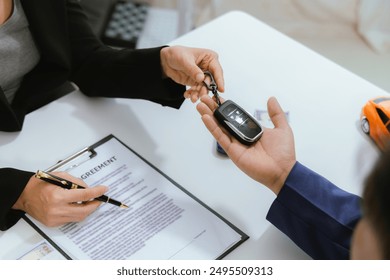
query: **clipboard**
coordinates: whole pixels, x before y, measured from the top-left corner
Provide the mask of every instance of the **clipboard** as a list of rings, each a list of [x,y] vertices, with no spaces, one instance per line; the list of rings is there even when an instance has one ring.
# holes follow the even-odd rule
[[[124,176],[121,180],[125,182],[125,176],[137,178],[138,174],[142,173],[144,184],[139,190],[134,189],[126,202],[130,205],[145,204],[141,206],[133,207],[131,211],[143,213],[141,209],[151,209],[147,219],[143,216],[138,216],[145,221],[128,225],[133,234],[128,233],[129,236],[120,236],[118,243],[124,246],[134,246],[140,242],[133,236],[139,236],[142,231],[137,229],[142,227],[151,229],[153,234],[146,230],[144,238],[148,239],[131,255],[121,255],[117,259],[222,259],[250,237],[156,167],[116,137],[110,134],[94,144],[87,147],[46,169],[47,172],[60,171],[66,171],[76,177],[82,177],[88,184],[102,169],[105,180],[110,180],[109,175]],[[103,231],[106,224],[93,223],[93,219],[99,220],[101,216],[112,215],[110,219],[116,219],[120,215],[125,227],[136,215],[117,211],[128,211],[109,208],[105,210],[99,208],[98,218],[93,217],[88,221],[77,223],[71,223],[55,229],[46,227],[26,214],[25,220],[35,229],[57,250],[67,259],[116,259],[115,251],[109,254],[85,254],[75,247],[85,246],[66,239],[73,227],[82,232],[91,227]],[[117,152],[123,159],[118,163],[118,159],[113,160],[112,164],[108,161],[100,165],[101,159]],[[111,242],[115,248],[116,241],[110,240],[111,236],[105,233],[107,237],[99,242]],[[159,250],[167,251],[167,256],[155,254]],[[118,187],[117,194],[122,192],[124,197],[129,194]],[[141,199],[135,195],[136,191],[144,192]],[[137,185],[129,179],[127,185]],[[126,170],[130,175],[123,175],[122,170]],[[87,238],[83,235],[73,239]],[[135,240],[133,245],[127,240]],[[96,251],[105,251],[96,247]],[[123,167],[128,162],[132,163]],[[153,252],[149,257],[148,252]],[[140,182],[140,178],[134,181]],[[98,182],[104,180],[99,178]],[[153,228],[162,229],[159,231]],[[122,251],[122,247],[117,250]],[[128,252],[132,251],[128,247]]]

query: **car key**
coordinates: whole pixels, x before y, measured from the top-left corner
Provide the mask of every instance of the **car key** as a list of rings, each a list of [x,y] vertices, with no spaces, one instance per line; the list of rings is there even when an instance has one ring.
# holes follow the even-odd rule
[[[260,139],[263,132],[261,125],[248,113],[238,105],[234,102],[230,100],[226,100],[225,102],[214,111],[214,115],[220,124],[225,128],[238,140],[242,143],[246,145],[250,145]]]
[[[220,102],[216,84],[211,73],[207,71],[204,75],[209,75],[211,80],[210,84],[204,83],[209,90],[211,90],[215,97],[218,105],[218,107],[214,112],[214,116],[217,120],[223,127],[229,131],[229,133],[242,143],[246,145],[250,145],[259,140],[263,132],[262,128],[255,118],[248,113],[242,108],[234,102],[230,100],[227,100],[223,103]]]

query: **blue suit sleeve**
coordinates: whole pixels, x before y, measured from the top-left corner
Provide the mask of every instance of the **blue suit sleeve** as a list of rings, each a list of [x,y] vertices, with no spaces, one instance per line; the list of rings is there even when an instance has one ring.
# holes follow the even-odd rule
[[[297,162],[290,173],[282,189],[273,203],[267,215],[267,219],[280,230],[283,232],[303,250],[314,259],[349,259],[350,244],[353,231],[357,223],[361,216],[360,204],[361,198],[355,195],[349,193],[337,187],[326,179]]]

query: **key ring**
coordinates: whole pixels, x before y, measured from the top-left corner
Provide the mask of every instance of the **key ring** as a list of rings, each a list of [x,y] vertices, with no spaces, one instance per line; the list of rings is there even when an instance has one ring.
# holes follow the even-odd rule
[[[221,104],[219,97],[218,91],[218,87],[215,81],[213,76],[210,71],[204,71],[204,74],[210,77],[210,81],[209,85],[206,81],[203,81],[204,84],[208,90],[212,92],[215,98],[218,105],[219,107]]]

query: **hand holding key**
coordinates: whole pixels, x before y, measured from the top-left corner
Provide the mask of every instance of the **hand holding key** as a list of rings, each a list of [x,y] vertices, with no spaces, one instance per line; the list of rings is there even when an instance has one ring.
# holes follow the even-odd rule
[[[202,120],[210,132],[235,164],[250,177],[266,186],[276,194],[278,194],[291,170],[296,162],[293,133],[288,123],[284,112],[275,98],[270,98],[268,102],[268,111],[275,128],[265,128],[260,140],[248,146],[243,144],[234,137],[214,118],[216,110],[222,107],[227,101],[222,103],[221,107],[212,99],[208,96],[203,96],[200,103],[197,105],[197,109],[202,116]]]
[[[216,81],[220,88],[221,93],[224,89],[223,71],[218,59],[218,54],[212,50],[199,48],[192,48],[180,46],[163,47],[160,53],[163,76],[168,77],[180,84],[190,86],[184,94],[184,98],[190,98],[192,102],[196,102],[200,97],[207,94],[207,90],[203,86],[204,75],[203,71],[209,71],[214,74]]]
[[[250,145],[255,142],[262,136],[263,130],[261,126],[254,117],[249,114],[242,108],[234,102],[230,100],[226,100],[222,105],[218,92],[218,87],[214,79],[212,74],[208,71],[203,73],[211,78],[208,84],[205,80],[204,83],[205,87],[212,92],[215,98],[218,107],[215,109],[214,114],[215,117],[222,126],[229,131],[232,136],[233,136],[242,143],[246,145]]]

